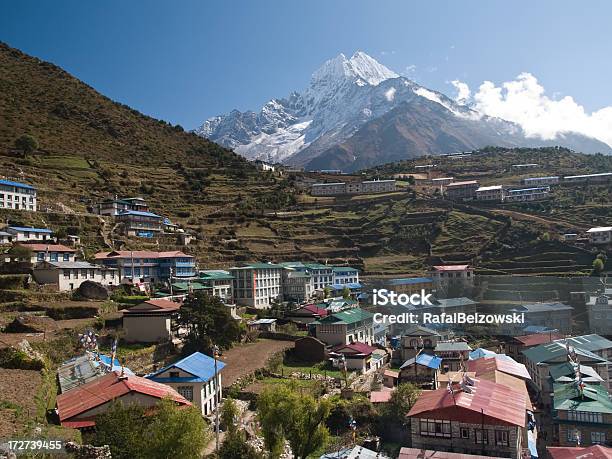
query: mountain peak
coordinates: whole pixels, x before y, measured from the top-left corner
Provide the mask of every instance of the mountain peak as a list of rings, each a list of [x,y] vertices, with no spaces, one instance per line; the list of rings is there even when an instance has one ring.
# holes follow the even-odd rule
[[[331,81],[348,80],[356,83],[360,85],[367,85],[376,86],[385,80],[392,78],[397,78],[399,75],[389,69],[367,54],[361,51],[356,51],[349,60],[342,52],[335,57],[324,62],[322,66],[312,74],[311,86],[314,86],[322,82],[327,83]]]

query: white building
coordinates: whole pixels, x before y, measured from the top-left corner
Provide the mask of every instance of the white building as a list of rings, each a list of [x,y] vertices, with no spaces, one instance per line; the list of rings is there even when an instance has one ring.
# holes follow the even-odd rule
[[[308,272],[300,271],[290,268],[285,268],[283,271],[283,280],[282,284],[283,290],[283,296],[285,301],[292,301],[298,303],[306,301],[313,296],[314,290],[314,285],[312,276]]]
[[[496,185],[490,186],[480,187],[476,189],[476,199],[480,201],[503,201],[504,197],[504,191],[502,185]]]
[[[440,265],[432,267],[434,268],[429,274],[437,288],[442,288],[452,286],[473,286],[474,282],[474,269],[468,265]]]
[[[347,193],[346,188],[347,190],[346,183],[342,182],[336,182],[332,183],[316,183],[311,185],[311,194],[314,196],[331,196],[345,194]]]
[[[541,186],[558,184],[560,181],[560,176],[546,176],[544,177],[535,177],[525,178],[521,180],[521,183],[526,186]]]
[[[83,261],[57,262],[49,262],[45,261],[37,264],[33,270],[33,276],[37,283],[45,285],[56,285],[59,291],[71,291],[79,288],[82,283],[86,281],[90,281],[98,283],[105,286],[111,286],[118,285],[120,281],[117,269],[93,264]]]
[[[591,244],[608,244],[612,242],[612,227],[594,227],[587,230],[587,235]]]
[[[75,261],[75,249],[60,244],[46,243],[30,243],[26,244],[20,244],[18,245],[31,251],[31,255],[29,260],[18,260],[21,261],[28,261],[33,264],[40,262],[71,262]]]
[[[5,230],[13,236],[13,242],[41,241],[47,241],[51,239],[53,233],[51,230],[44,228],[22,227],[13,226],[10,226]]]
[[[547,187],[541,187],[523,188],[507,190],[505,193],[505,201],[510,202],[527,202],[548,199],[550,195],[550,187],[546,186]]]
[[[372,181],[352,182],[316,183],[311,185],[311,194],[314,196],[333,196],[345,194],[356,194],[379,193],[392,192],[396,191],[396,180],[370,180]]]
[[[373,180],[371,181],[365,181],[361,182],[360,193],[378,193],[391,192],[396,191],[396,180]]]
[[[338,284],[359,283],[359,271],[354,268],[346,266],[335,266],[332,268],[333,274],[333,284]]]
[[[21,183],[8,180],[0,180],[0,208],[5,208],[19,210],[24,210],[36,212],[37,208],[37,193],[36,188],[28,184]]]
[[[234,278],[228,271],[220,270],[203,270],[199,272],[200,278],[200,282],[212,288],[212,295],[220,298],[227,303],[233,302],[233,284]]]
[[[272,305],[275,300],[280,300],[282,295],[282,276],[283,266],[269,263],[256,263],[241,267],[234,267],[229,270],[234,279],[234,300],[238,304],[255,307],[259,309],[268,308]]]

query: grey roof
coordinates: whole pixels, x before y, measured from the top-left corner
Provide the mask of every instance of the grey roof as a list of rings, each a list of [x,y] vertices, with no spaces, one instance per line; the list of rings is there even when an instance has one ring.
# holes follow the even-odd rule
[[[402,336],[416,336],[429,335],[440,336],[440,334],[436,331],[421,325],[415,325],[405,330],[407,331],[402,332]]]
[[[478,303],[466,297],[460,297],[458,298],[436,299],[434,303],[434,307],[448,308],[465,306],[478,304]]]
[[[578,347],[585,350],[593,352],[606,349],[612,349],[612,341],[609,340],[599,335],[595,334],[589,334],[575,337],[567,338],[567,340],[571,346]],[[565,345],[565,339],[555,340]]]
[[[549,312],[568,310],[573,310],[573,307],[559,302],[554,303],[540,303],[524,304],[515,308],[508,310],[511,312],[524,312],[528,313]]]
[[[12,234],[4,231],[0,231],[0,236],[12,236]]]
[[[435,352],[456,351],[471,351],[472,349],[466,342],[462,341],[456,341],[452,342],[438,342],[434,350]]]
[[[117,269],[115,268],[109,268],[104,266],[92,264],[88,262],[84,261],[75,261],[71,262],[47,262],[48,264],[61,269],[93,269],[97,268],[112,269]]]
[[[561,363],[567,360],[567,350],[565,345],[563,342],[553,341],[554,342],[544,344],[522,351],[526,358],[536,363],[553,362],[559,362]],[[589,351],[576,346],[574,346],[576,354],[581,357],[581,361],[587,359],[598,362],[605,363],[605,359]]]

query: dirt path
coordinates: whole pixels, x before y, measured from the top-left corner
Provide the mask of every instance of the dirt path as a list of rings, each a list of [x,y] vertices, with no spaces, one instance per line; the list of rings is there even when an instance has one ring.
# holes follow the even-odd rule
[[[222,374],[222,384],[224,388],[230,386],[240,378],[252,373],[258,369],[263,368],[270,357],[277,352],[293,347],[294,342],[290,341],[272,340],[263,339],[256,342],[237,346],[229,350],[224,352],[220,359],[226,364]]]

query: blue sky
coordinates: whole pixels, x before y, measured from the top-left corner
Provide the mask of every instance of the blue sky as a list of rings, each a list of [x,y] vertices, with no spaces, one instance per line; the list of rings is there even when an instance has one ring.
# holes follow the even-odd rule
[[[586,7],[575,1],[362,1],[357,0],[255,1],[62,1],[46,2],[23,0],[3,3],[0,7],[0,39],[28,53],[56,63],[106,95],[150,115],[194,129],[207,117],[234,109],[258,109],[266,100],[306,87],[311,73],[325,60],[342,52],[350,56],[355,50],[363,50],[396,72],[408,74],[422,84],[454,96],[456,91],[449,81],[462,80],[474,91],[486,79],[497,85],[514,79],[523,71],[534,75],[552,100],[569,94],[589,112],[612,104],[612,34],[608,25],[612,15],[612,1],[591,1]]]

